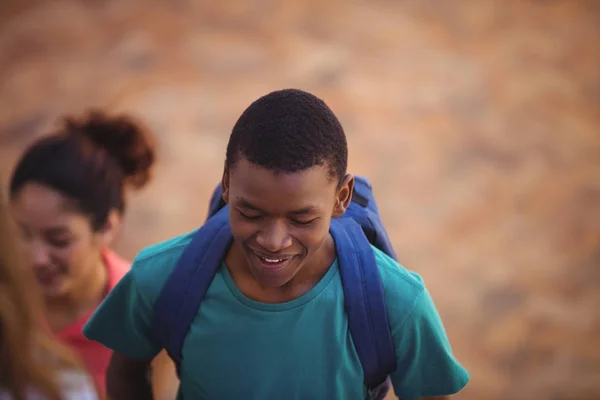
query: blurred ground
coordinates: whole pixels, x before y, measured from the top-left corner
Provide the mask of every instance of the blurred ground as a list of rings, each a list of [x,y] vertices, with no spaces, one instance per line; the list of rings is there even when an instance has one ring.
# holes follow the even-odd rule
[[[195,228],[204,218],[208,194],[220,176],[227,137],[238,115],[252,100],[274,89],[297,86],[323,97],[339,115],[350,139],[352,172],[368,175],[374,183],[384,218],[403,264],[423,275],[445,321],[456,354],[472,372],[472,381],[459,399],[600,399],[600,117],[600,1],[370,1],[154,1],[113,0],[4,2],[0,3],[0,167],[5,175],[24,146],[51,126],[56,116],[94,106],[137,113],[153,127],[161,144],[161,164],[152,187],[133,198],[117,249],[130,258],[143,246]]]

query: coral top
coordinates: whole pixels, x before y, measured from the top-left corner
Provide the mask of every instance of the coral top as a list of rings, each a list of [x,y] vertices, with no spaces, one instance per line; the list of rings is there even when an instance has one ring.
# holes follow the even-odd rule
[[[91,316],[94,310],[93,310],[62,330],[56,333],[58,339],[72,348],[83,361],[88,371],[95,380],[100,390],[105,393],[106,370],[113,352],[99,343],[85,338],[82,331],[83,327]],[[129,271],[131,264],[106,248],[102,253],[108,270],[108,288],[107,293],[114,288],[121,278]]]

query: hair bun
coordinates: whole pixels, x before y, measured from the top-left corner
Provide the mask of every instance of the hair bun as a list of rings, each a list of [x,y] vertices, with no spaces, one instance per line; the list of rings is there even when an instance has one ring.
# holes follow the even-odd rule
[[[65,118],[65,130],[69,135],[86,137],[96,145],[105,149],[119,163],[126,177],[126,182],[136,188],[141,188],[150,180],[152,167],[155,161],[155,145],[151,134],[139,122],[128,116],[108,116],[98,111],[91,111],[83,119]]]

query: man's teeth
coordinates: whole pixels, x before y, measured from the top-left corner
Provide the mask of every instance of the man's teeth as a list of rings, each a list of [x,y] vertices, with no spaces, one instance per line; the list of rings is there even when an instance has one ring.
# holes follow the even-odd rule
[[[264,260],[269,263],[276,263],[286,260],[284,259],[270,259],[262,257],[260,257]]]

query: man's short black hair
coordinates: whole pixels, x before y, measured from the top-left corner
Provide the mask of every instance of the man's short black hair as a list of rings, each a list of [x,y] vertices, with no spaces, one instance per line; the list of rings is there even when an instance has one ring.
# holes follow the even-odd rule
[[[338,119],[324,101],[309,93],[295,89],[286,89],[272,92],[253,102],[242,114],[232,130],[226,152],[226,170],[231,170],[240,155],[253,164],[281,173],[291,173],[301,171],[319,165],[327,165],[332,178],[341,181],[346,174],[348,153],[345,133]]]

